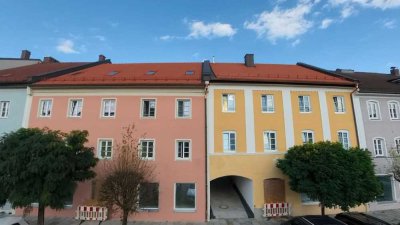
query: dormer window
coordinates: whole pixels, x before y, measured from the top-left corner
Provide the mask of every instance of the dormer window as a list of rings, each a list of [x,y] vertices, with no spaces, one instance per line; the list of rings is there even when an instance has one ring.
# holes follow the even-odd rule
[[[146,73],[146,75],[155,75],[157,71],[153,70],[148,70]]]
[[[116,75],[120,72],[118,71],[112,71],[110,72],[106,75],[112,76]]]

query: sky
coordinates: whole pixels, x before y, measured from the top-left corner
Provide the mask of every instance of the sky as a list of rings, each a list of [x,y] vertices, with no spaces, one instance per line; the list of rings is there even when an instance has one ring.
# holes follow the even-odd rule
[[[400,0],[199,0],[121,0],[117,1],[91,0],[0,0],[0,57],[19,57],[22,49],[29,49],[32,53],[32,58],[41,58],[51,56],[61,61],[96,61],[99,54],[103,54],[114,63],[158,62],[201,62],[206,59],[217,62],[243,62],[243,58],[246,53],[254,53],[255,63],[292,64],[302,62],[328,69],[344,68],[359,71],[382,72],[388,73],[391,66],[400,66]]]

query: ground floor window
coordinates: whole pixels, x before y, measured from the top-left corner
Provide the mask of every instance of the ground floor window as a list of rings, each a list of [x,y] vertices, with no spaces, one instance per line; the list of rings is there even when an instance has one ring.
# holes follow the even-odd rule
[[[382,183],[383,187],[383,194],[379,196],[378,196],[376,200],[379,202],[389,201],[393,201],[392,184],[391,180],[391,176],[387,175],[385,176],[378,176],[379,181]]]
[[[175,186],[175,209],[180,210],[193,210],[197,207],[195,207],[196,199],[196,188],[194,183],[176,183]]]
[[[310,198],[307,194],[303,193],[300,193],[301,199],[302,204],[310,204],[319,203],[318,200],[314,200]]]
[[[140,185],[139,196],[139,207],[142,209],[158,209],[159,207],[159,184],[157,183],[144,183]]]

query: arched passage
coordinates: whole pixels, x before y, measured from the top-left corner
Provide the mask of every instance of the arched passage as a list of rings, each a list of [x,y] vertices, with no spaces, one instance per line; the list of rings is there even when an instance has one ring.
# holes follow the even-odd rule
[[[239,176],[223,176],[225,177],[216,178],[210,182],[210,210],[211,218],[254,218],[254,210],[253,187],[253,181],[247,178]]]

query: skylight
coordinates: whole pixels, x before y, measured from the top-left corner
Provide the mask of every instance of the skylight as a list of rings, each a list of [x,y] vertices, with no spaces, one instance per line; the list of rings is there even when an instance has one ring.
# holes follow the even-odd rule
[[[157,71],[153,70],[148,70],[146,73],[146,75],[152,75],[156,74]]]
[[[116,71],[112,71],[110,72],[106,75],[112,76],[116,75],[120,72]]]
[[[185,75],[194,75],[194,71],[192,70],[187,70],[185,73]]]

